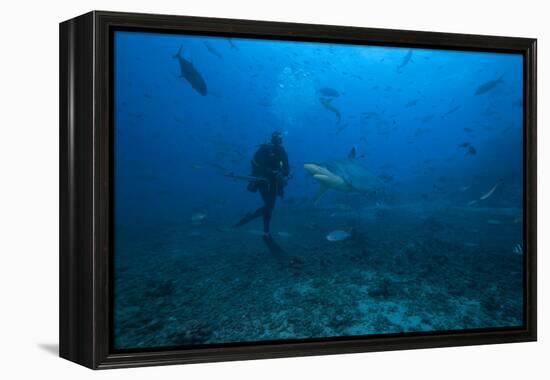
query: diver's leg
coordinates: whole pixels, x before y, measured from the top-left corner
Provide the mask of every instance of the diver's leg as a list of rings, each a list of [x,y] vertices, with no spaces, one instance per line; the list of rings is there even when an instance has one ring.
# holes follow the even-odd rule
[[[234,225],[234,227],[240,227],[261,216],[264,215],[264,206],[260,207],[256,211],[247,213],[241,220]]]
[[[264,228],[264,232],[266,235],[270,234],[270,223],[274,207],[277,194],[275,185],[271,183],[264,195],[263,193],[262,195],[264,202],[264,211],[263,216]]]
[[[265,213],[264,211],[265,207],[265,197],[264,192],[266,191],[265,187],[261,187],[259,188],[262,198],[263,202],[264,200],[264,205],[258,208],[256,211],[247,213],[241,220],[234,225],[234,227],[238,227],[242,226],[259,217],[264,215]]]
[[[270,233],[270,223],[273,211],[275,204],[277,193],[277,188],[273,184],[265,194],[264,200],[265,204],[264,219],[264,234],[262,238],[271,253],[277,255],[284,253],[283,249],[275,242]]]

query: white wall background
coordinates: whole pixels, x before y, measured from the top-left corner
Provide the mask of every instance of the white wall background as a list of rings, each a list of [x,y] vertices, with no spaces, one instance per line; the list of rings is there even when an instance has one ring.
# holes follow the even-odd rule
[[[548,322],[548,260],[550,213],[549,207],[550,137],[545,125],[546,110],[549,105],[547,90],[550,86],[548,48],[550,39],[549,14],[544,1],[526,0],[470,1],[412,0],[354,1],[348,0],[320,1],[277,0],[273,1],[217,0],[134,0],[26,1],[4,1],[0,30],[0,241],[0,376],[5,379],[29,378],[76,379],[97,378],[122,379],[227,379],[355,378],[448,379],[548,379],[550,375],[550,350]],[[539,306],[539,342],[532,343],[284,359],[105,371],[95,373],[57,357],[58,313],[58,22],[94,9],[345,25],[433,31],[535,37],[539,39]]]

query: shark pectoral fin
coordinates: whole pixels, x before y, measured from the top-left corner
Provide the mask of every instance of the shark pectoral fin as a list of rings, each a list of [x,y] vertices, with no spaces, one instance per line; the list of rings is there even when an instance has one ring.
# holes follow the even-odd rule
[[[328,189],[333,188],[337,188],[342,185],[343,182],[341,178],[337,176],[331,175],[320,174],[316,174],[312,177],[319,182],[319,186],[320,184],[319,190],[315,198],[314,204],[315,202],[316,204],[321,197]]]
[[[318,204],[317,203],[322,196],[322,195],[328,191],[329,187],[321,183],[320,182],[320,186],[318,191],[316,195],[314,200],[314,204]]]
[[[333,187],[333,188],[341,186],[344,182],[341,177],[334,175],[316,174],[312,177],[316,180],[323,186],[328,187]]]

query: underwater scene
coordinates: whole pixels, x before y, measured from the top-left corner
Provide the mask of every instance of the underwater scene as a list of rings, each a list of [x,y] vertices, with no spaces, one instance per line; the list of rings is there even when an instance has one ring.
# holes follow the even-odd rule
[[[507,328],[523,325],[523,226],[522,55],[497,52],[461,51],[208,36],[120,31],[114,32],[113,101],[113,349],[120,350],[396,334]]]

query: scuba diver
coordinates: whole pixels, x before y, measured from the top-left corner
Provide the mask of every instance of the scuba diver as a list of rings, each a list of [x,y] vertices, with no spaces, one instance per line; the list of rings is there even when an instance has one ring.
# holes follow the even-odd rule
[[[272,239],[270,232],[270,223],[277,196],[284,197],[284,188],[288,181],[290,173],[288,158],[287,154],[282,144],[282,136],[280,132],[273,132],[270,143],[260,145],[253,157],[251,161],[251,180],[246,188],[252,192],[259,192],[263,201],[263,205],[255,211],[246,214],[234,227],[240,227],[261,216],[263,220],[264,233],[263,240],[272,252],[282,251]]]

